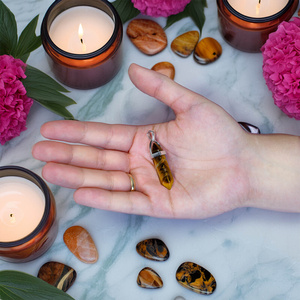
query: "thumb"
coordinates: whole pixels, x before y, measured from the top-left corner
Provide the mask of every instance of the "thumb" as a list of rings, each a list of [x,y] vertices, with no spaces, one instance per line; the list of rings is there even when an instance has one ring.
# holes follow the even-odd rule
[[[155,98],[159,100],[167,105],[172,108],[175,114],[183,113],[189,110],[193,106],[202,102],[210,102],[206,98],[178,84],[166,76],[159,73],[155,71],[147,69],[135,64],[131,64],[128,71],[130,79],[136,87],[144,93]]]

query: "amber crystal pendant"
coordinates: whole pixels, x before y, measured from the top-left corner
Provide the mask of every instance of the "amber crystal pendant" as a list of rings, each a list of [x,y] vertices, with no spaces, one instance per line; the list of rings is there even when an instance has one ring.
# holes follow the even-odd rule
[[[170,190],[173,184],[174,180],[165,155],[166,155],[159,143],[156,141],[155,136],[155,132],[151,130],[148,131],[148,136],[150,140],[150,146],[149,144],[150,152],[151,156],[153,160],[155,168],[161,184],[165,187]]]

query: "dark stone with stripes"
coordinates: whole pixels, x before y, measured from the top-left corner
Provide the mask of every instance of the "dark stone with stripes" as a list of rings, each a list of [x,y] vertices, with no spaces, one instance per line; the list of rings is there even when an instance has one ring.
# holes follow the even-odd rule
[[[65,292],[72,286],[76,278],[76,271],[72,268],[64,264],[57,262],[46,262],[40,269],[37,277],[43,280],[53,286]]]
[[[142,241],[137,244],[136,249],[139,254],[144,257],[151,260],[160,261],[164,261],[168,259],[169,257],[169,251],[167,247],[163,241],[159,239],[153,238],[151,239],[147,239]]]
[[[176,274],[176,278],[179,284],[188,289],[200,294],[204,294],[209,295],[215,291],[216,287],[216,281],[213,275],[209,271],[197,264],[192,262],[184,262],[178,267]]]

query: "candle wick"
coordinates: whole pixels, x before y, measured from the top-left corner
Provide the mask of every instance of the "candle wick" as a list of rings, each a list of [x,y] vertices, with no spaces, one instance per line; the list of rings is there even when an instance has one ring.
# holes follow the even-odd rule
[[[261,0],[259,0],[259,4],[261,4]]]
[[[13,216],[13,214],[10,214],[11,219]]]
[[[81,44],[84,44],[82,37],[80,40]]]

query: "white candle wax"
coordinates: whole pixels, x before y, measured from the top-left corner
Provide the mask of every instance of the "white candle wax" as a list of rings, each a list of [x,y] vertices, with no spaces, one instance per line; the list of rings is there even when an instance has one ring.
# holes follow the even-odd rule
[[[110,16],[101,10],[90,6],[77,6],[66,10],[56,17],[50,27],[49,35],[54,44],[66,52],[76,54],[90,53],[99,49],[107,43],[113,34],[114,28],[114,23]]]
[[[13,176],[0,177],[0,242],[8,242],[20,240],[31,233],[36,228],[40,222],[44,213],[45,207],[45,198],[43,192],[32,182],[24,178]]]
[[[260,0],[262,1],[256,0],[228,0],[228,3],[237,11],[243,15],[250,17],[257,18],[262,18],[274,15],[275,14],[282,10],[287,4],[289,0]]]

